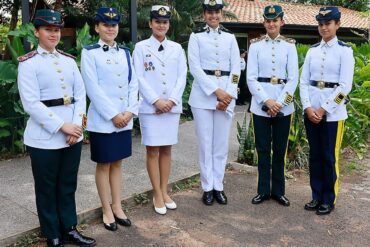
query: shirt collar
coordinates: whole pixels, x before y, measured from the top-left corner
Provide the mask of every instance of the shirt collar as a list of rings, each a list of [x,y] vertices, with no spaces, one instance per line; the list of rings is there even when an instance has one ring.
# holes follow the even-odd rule
[[[326,42],[323,40],[321,40],[320,45],[322,47],[326,45],[330,47],[334,45],[334,44],[338,42],[338,39],[336,35],[335,37],[330,40],[331,41]]]
[[[209,32],[211,31],[220,33],[220,26],[216,27],[215,29],[210,27],[207,23],[205,27],[206,28],[208,33]]]
[[[115,48],[116,50],[120,49],[118,47],[118,45],[115,41],[112,46],[110,46],[100,39],[99,39],[98,43],[102,48],[105,44],[106,45],[110,48],[109,49]]]
[[[54,51],[50,52],[43,48],[39,45],[38,44],[37,50],[38,54],[40,54],[44,56],[47,55],[51,55],[51,54],[56,56],[57,58],[59,55],[59,54],[57,50],[55,48]]]
[[[278,36],[274,39],[273,39],[267,34],[264,36],[266,37],[266,41],[280,41],[280,36],[282,35],[278,34]]]
[[[153,47],[158,48],[161,44],[165,49],[168,43],[167,37],[165,37],[165,39],[161,42],[156,39],[153,35],[151,35],[150,40],[150,42]]]

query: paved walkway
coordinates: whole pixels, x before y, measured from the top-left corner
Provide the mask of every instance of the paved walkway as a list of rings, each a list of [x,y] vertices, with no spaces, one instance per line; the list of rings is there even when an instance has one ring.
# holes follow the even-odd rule
[[[32,175],[29,157],[4,161],[0,161],[0,246],[3,246],[14,241],[17,238],[38,229],[39,225],[37,215]],[[78,187],[76,195],[77,210],[79,215],[79,219],[88,221],[93,219],[99,211],[100,203],[95,184],[95,165],[89,159],[90,154],[88,145],[84,145],[83,149],[79,174]],[[191,176],[199,172],[197,157],[197,152],[194,123],[191,121],[181,124],[179,132],[179,144],[175,145],[173,149],[173,167],[170,182],[178,181]],[[133,195],[147,191],[151,189],[145,166],[145,149],[140,143],[140,137],[138,136],[133,138],[133,156],[124,161],[123,170],[124,184],[123,197],[125,199],[132,198]],[[230,136],[229,161],[236,160],[238,149],[236,122],[242,122],[246,108],[245,106],[237,106],[232,131]]]

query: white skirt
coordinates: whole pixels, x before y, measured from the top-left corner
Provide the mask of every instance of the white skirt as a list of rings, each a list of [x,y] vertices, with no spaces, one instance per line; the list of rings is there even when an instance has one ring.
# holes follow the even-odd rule
[[[152,114],[144,114],[140,113],[139,116],[140,124],[142,139],[142,144],[146,146],[162,146],[173,145],[178,142],[178,130],[179,126],[180,114],[178,113]]]

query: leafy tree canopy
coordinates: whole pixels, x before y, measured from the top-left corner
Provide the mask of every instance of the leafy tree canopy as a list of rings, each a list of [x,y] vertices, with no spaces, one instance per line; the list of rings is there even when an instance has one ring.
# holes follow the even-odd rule
[[[325,5],[336,6],[340,6],[351,9],[364,12],[369,10],[369,1],[367,0],[280,0],[283,2],[287,2],[302,3],[316,5]]]

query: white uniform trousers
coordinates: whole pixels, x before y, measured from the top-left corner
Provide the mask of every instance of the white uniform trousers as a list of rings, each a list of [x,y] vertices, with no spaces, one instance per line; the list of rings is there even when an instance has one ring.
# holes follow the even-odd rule
[[[228,147],[230,130],[232,122],[232,117],[229,113],[217,110],[201,109],[192,107],[192,112],[194,117],[197,137],[199,158],[201,182],[203,191],[209,191],[213,190],[223,191],[223,182],[228,153]]]

